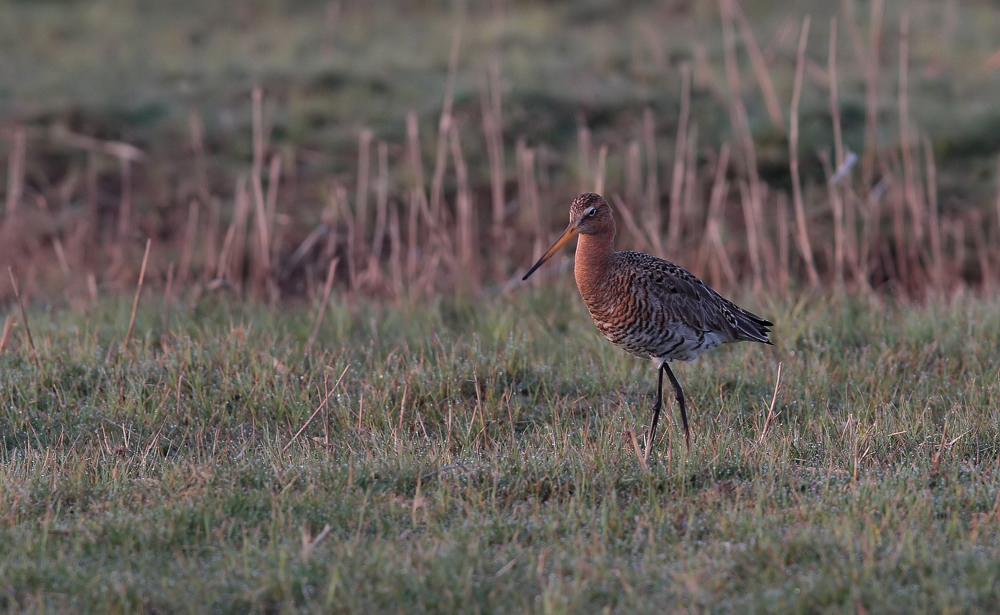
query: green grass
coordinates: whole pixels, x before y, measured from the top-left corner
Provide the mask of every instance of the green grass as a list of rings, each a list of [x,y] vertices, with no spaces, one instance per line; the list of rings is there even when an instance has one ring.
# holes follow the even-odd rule
[[[1000,387],[996,356],[1000,345],[1000,307],[993,301],[965,296],[923,307],[826,296],[792,303],[743,301],[776,321],[775,348],[747,344],[725,348],[675,370],[688,395],[695,439],[687,452],[672,403],[645,472],[626,434],[648,425],[654,370],[608,345],[593,329],[575,292],[564,283],[549,291],[523,291],[474,303],[440,300],[414,307],[340,303],[329,310],[313,351],[305,350],[316,308],[305,306],[280,312],[211,300],[189,310],[150,297],[143,301],[129,355],[120,349],[131,305],[111,301],[80,311],[31,311],[37,366],[19,336],[0,359],[0,608],[28,612],[665,612],[992,612],[1000,597]],[[780,362],[783,371],[774,424],[758,444]],[[329,405],[295,437],[329,393]]]

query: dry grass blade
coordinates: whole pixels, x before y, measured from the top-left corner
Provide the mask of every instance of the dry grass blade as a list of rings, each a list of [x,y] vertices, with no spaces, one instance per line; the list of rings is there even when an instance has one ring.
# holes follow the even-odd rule
[[[129,342],[132,336],[136,315],[145,276],[151,244],[151,239],[147,239],[136,290],[133,303],[128,328],[123,343],[123,347],[128,351]]]
[[[293,437],[282,447],[281,452],[284,453],[296,440],[304,431],[315,418],[327,405],[330,398],[339,386],[350,366],[348,363],[345,367],[335,384],[326,394],[323,400]]]
[[[8,267],[8,271],[16,301],[17,301],[22,320],[24,323],[26,335],[32,355],[37,367],[42,368],[36,355],[36,349],[30,329],[27,317],[21,297],[19,288],[11,267]]]
[[[629,440],[636,455],[636,457],[643,471],[648,471],[648,461],[652,448],[652,441],[646,441],[645,453],[641,448],[635,431],[630,428],[625,435]]]
[[[777,397],[779,391],[781,380],[782,363],[779,361],[776,377],[775,385],[767,416],[758,439],[758,444],[763,444],[768,430],[773,421],[777,416],[774,411]]]
[[[0,353],[1,355],[8,345],[11,333],[15,323],[15,317],[12,315],[6,319],[2,335],[0,335]]]

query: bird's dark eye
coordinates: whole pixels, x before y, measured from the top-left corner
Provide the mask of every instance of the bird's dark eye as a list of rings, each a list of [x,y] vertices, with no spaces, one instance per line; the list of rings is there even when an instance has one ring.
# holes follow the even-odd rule
[[[588,217],[593,217],[596,213],[596,208],[592,207],[588,210],[588,211],[586,215]]]

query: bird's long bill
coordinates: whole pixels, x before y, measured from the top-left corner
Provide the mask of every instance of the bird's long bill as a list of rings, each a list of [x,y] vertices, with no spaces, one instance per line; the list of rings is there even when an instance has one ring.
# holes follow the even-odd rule
[[[527,280],[530,275],[544,263],[548,260],[561,248],[574,237],[579,233],[578,228],[571,223],[562,234],[548,250],[526,273],[523,277],[522,281]]]

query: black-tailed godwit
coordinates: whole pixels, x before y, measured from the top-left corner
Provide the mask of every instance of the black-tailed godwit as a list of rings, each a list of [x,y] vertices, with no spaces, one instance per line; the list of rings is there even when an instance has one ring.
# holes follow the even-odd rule
[[[662,403],[663,373],[667,374],[675,391],[680,410],[686,443],[691,444],[683,391],[667,363],[672,360],[691,361],[704,352],[729,342],[750,341],[771,344],[768,335],[773,323],[742,308],[726,299],[690,272],[671,262],[641,252],[613,250],[616,227],[610,205],[601,195],[586,192],[575,199],[570,208],[570,224],[553,245],[521,279],[525,280],[575,236],[579,235],[574,268],[576,282],[581,295],[598,330],[611,342],[634,355],[652,360],[658,371],[657,397],[646,446],[647,454],[652,444]]]

